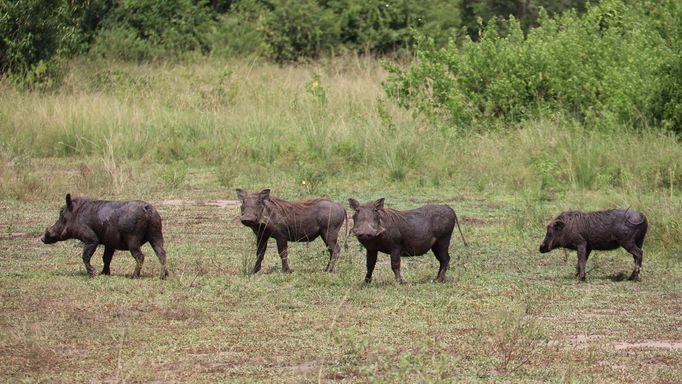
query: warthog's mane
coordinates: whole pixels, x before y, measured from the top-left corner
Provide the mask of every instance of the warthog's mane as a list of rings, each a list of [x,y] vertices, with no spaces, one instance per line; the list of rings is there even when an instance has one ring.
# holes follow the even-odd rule
[[[401,221],[405,222],[406,220],[404,213],[404,212],[397,210],[389,208],[384,208],[379,210],[380,217],[383,219],[389,219],[394,222]]]
[[[314,198],[302,200],[294,201],[289,201],[281,199],[274,197],[270,197],[269,200],[272,208],[285,215],[298,213],[303,211],[307,208],[311,206],[315,205],[322,201],[327,201],[327,199],[321,198]]]
[[[588,212],[578,211],[567,211],[560,214],[556,219],[565,223],[567,227],[571,228],[576,226],[580,228],[596,228],[600,226],[608,226],[611,219],[613,210],[607,210],[603,211]],[[631,224],[638,225],[643,222],[638,222],[640,223],[630,221],[627,214],[628,210],[626,210],[623,214],[625,220]]]
[[[73,212],[77,211],[86,206],[91,207],[98,207],[107,202],[103,200],[97,200],[87,197],[72,197],[71,200],[73,207]]]

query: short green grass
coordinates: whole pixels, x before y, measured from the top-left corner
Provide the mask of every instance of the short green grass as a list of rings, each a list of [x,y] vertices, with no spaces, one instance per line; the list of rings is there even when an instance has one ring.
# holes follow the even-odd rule
[[[590,132],[573,123],[548,117],[513,128],[470,132],[444,131],[391,105],[381,94],[379,84],[384,72],[371,59],[348,59],[303,66],[278,67],[261,63],[198,63],[179,66],[75,63],[64,85],[53,94],[22,93],[0,82],[0,272],[0,377],[3,382],[465,382],[677,382],[682,374],[682,268],[681,223],[682,150],[676,137],[652,131]],[[371,285],[362,283],[365,271],[364,253],[354,238],[349,238],[335,274],[323,273],[328,258],[321,242],[290,245],[291,274],[282,274],[274,243],[270,244],[261,273],[251,275],[256,250],[252,232],[239,223],[237,207],[212,201],[236,199],[234,188],[272,188],[274,195],[291,199],[322,194],[346,205],[348,196],[364,201],[385,196],[387,206],[404,210],[431,202],[448,203],[458,212],[469,248],[455,234],[451,247],[452,260],[445,284],[433,283],[438,265],[433,255],[402,259],[407,286],[395,284],[387,256],[381,256]],[[125,251],[115,255],[110,277],[85,275],[77,240],[45,246],[37,239],[56,218],[66,192],[101,198],[144,199],[154,204],[163,216],[171,278],[158,280],[158,261],[148,245],[142,279],[129,279],[135,263]],[[650,219],[641,282],[626,281],[634,263],[626,251],[596,252],[590,257],[586,284],[575,281],[575,252],[538,253],[548,220],[565,209],[600,209],[627,205],[645,212]],[[101,249],[92,260],[101,269]],[[311,92],[314,79],[324,91]]]
[[[164,219],[171,275],[168,281],[158,280],[158,262],[149,246],[142,279],[129,279],[134,266],[132,257],[120,251],[114,259],[111,277],[90,278],[85,274],[76,240],[46,247],[37,240],[43,227],[55,220],[61,201],[37,203],[6,201],[0,204],[4,234],[0,241],[1,343],[0,377],[5,381],[204,382],[209,381],[264,382],[429,382],[450,381],[674,382],[682,371],[680,328],[681,268],[679,251],[647,246],[641,282],[624,281],[633,265],[626,251],[598,252],[588,262],[588,283],[577,283],[574,276],[576,257],[558,250],[544,256],[537,252],[543,228],[521,233],[515,223],[513,205],[487,198],[458,194],[444,200],[407,195],[388,202],[392,207],[407,208],[429,201],[448,202],[458,211],[469,246],[465,248],[458,237],[453,238],[451,266],[446,284],[433,283],[438,264],[432,255],[402,259],[407,285],[395,284],[386,255],[380,258],[372,285],[364,285],[364,253],[355,239],[350,238],[335,275],[323,272],[327,257],[320,242],[291,245],[292,274],[281,274],[279,259],[271,243],[261,274],[251,275],[255,247],[252,233],[238,222],[238,209],[196,204],[186,195],[186,205],[154,199]],[[101,249],[94,261],[101,268]],[[19,237],[17,233],[30,233],[33,237]]]

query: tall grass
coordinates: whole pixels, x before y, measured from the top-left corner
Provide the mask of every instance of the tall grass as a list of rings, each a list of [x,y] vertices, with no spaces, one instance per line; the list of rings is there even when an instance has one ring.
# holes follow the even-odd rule
[[[463,132],[445,127],[435,127],[386,100],[380,85],[386,74],[376,59],[352,57],[302,65],[281,66],[255,61],[205,61],[172,65],[74,61],[62,86],[52,94],[18,91],[7,83],[0,83],[0,154],[3,158],[0,193],[5,199],[47,196],[60,181],[42,176],[55,170],[50,158],[72,164],[76,171],[62,185],[78,181],[76,187],[89,192],[115,194],[131,190],[140,192],[181,190],[197,183],[196,169],[214,175],[204,183],[226,191],[238,185],[252,189],[268,186],[303,196],[398,191],[414,195],[450,193],[483,194],[490,197],[511,196],[519,202],[519,224],[523,228],[540,224],[559,208],[595,209],[619,205],[654,211],[665,230],[656,232],[671,244],[682,230],[670,207],[679,207],[682,182],[682,149],[676,136],[652,129],[634,132],[626,128],[602,131],[587,128],[558,115],[523,123],[512,129]],[[151,179],[139,175],[150,169]]]

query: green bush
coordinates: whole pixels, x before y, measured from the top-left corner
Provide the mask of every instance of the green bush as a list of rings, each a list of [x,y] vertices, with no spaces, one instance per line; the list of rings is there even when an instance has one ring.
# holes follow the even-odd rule
[[[269,11],[265,4],[257,0],[242,0],[235,3],[229,8],[229,12],[222,14],[217,18],[216,27],[209,36],[212,55],[224,57],[231,57],[248,55],[253,54],[262,54],[266,52],[266,45],[264,41],[263,36],[259,30],[259,23],[265,18]],[[215,6],[221,5],[214,2]]]
[[[432,36],[440,43],[445,43],[449,37],[454,36],[460,27],[459,2],[440,0],[423,1],[411,0],[372,0],[368,1],[354,0],[337,0],[329,1],[307,0],[302,1],[278,0],[268,4],[269,12],[264,13],[259,28],[263,40],[269,48],[269,55],[277,61],[289,61],[301,58],[314,58],[324,54],[343,52],[369,52],[381,54],[391,53],[410,47],[414,40],[414,31],[421,31]]]
[[[612,0],[590,7],[582,17],[573,12],[550,18],[544,11],[540,13],[539,26],[524,33],[518,20],[512,17],[507,21],[494,19],[486,25],[477,43],[467,38],[459,47],[452,43],[446,48],[437,48],[432,38],[421,38],[418,43],[418,62],[405,70],[394,64],[386,65],[391,75],[383,85],[387,94],[405,107],[415,109],[443,124],[464,127],[501,122],[506,124],[540,116],[549,111],[575,118],[592,126],[626,125],[640,127],[660,124],[663,116],[674,116],[678,101],[666,106],[664,113],[655,98],[679,91],[679,86],[670,88],[669,84],[680,84],[674,68],[680,57],[657,28],[660,20],[648,17],[646,11],[648,3],[627,7],[622,1]],[[665,5],[679,14],[679,5],[671,1]]]
[[[17,1],[3,0],[0,7],[0,72],[18,72],[24,74],[40,61],[47,62],[54,56],[67,56],[91,51],[94,56],[134,61],[169,58],[199,53],[231,57],[252,54],[262,54],[276,61],[291,61],[347,52],[390,54],[412,48],[415,31],[433,38],[437,47],[444,46],[449,40],[462,34],[466,25],[477,40],[477,18],[507,17],[511,14],[520,18],[525,31],[527,25],[535,25],[540,5],[547,7],[550,13],[583,4],[585,0],[519,0],[506,3],[492,0],[213,0],[99,0],[77,1],[73,0]]]
[[[316,0],[275,0],[273,4],[273,8],[264,19],[260,26],[263,37],[268,45],[270,56],[277,61],[287,61],[294,60],[300,57],[316,57],[322,52],[331,50],[338,38],[338,26],[335,20],[335,16],[331,11],[320,6]]]
[[[466,27],[468,34],[472,39],[477,40],[480,27],[479,19],[485,22],[494,18],[507,19],[512,16],[519,21],[524,31],[529,29],[538,25],[538,20],[541,14],[541,9],[546,11],[550,15],[555,15],[568,10],[574,9],[580,13],[584,12],[588,0],[507,0],[503,1],[497,0],[462,0],[461,11],[462,24]]]
[[[52,76],[57,76],[58,72],[52,62],[55,56],[68,56],[86,51],[92,36],[99,24],[100,18],[107,12],[111,5],[110,0],[93,0],[86,2],[67,0],[43,0],[9,1],[0,1],[0,74],[9,73],[17,75],[19,79],[25,76],[43,76],[48,73]],[[35,80],[28,79],[25,83],[34,84]]]
[[[32,67],[51,58],[59,50],[61,36],[60,29],[61,19],[63,15],[63,0],[4,1],[0,2],[0,74],[10,72],[24,74],[30,71]]]
[[[97,56],[127,60],[147,60],[162,57],[173,57],[192,52],[205,53],[209,52],[209,34],[214,26],[214,22],[209,12],[209,8],[202,2],[195,3],[191,0],[123,0],[107,14],[100,31],[93,44],[92,53]]]
[[[427,12],[426,7],[432,3],[439,3],[434,1],[428,2],[406,1],[388,1],[372,0],[368,1],[341,0],[329,3],[337,16],[340,29],[339,43],[349,49],[361,51],[363,50],[380,53],[392,52],[405,47],[412,41],[412,30],[424,24]]]

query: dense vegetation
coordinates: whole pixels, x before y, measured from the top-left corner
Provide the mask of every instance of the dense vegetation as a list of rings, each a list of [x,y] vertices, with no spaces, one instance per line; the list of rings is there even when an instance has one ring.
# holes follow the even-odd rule
[[[261,54],[277,61],[288,61],[348,52],[390,53],[408,48],[413,41],[413,32],[418,31],[430,36],[441,45],[466,33],[475,39],[478,32],[478,20],[514,15],[521,20],[525,28],[535,25],[541,8],[552,14],[576,7],[581,10],[585,0],[520,0],[504,2],[489,0],[448,1],[444,0],[335,0],[329,1],[307,0],[214,0],[209,2],[192,0],[95,0],[83,1],[61,0],[38,0],[16,1],[3,0],[0,5],[0,72],[28,72],[41,61],[90,52],[94,55],[127,60],[147,60],[183,56],[190,52],[223,56]]]
[[[677,0],[649,1],[606,0],[587,7],[583,1],[456,1],[434,0],[372,1],[340,0],[332,1],[246,0],[205,2],[189,0],[130,0],[118,2],[99,0],[80,2],[66,0],[34,1],[2,1],[0,5],[0,73],[10,74],[21,85],[44,89],[53,88],[64,76],[63,60],[76,55],[134,62],[177,59],[207,55],[225,58],[255,54],[279,62],[304,60],[351,53],[368,53],[378,55],[416,52],[418,60],[408,70],[389,63],[391,75],[385,86],[387,93],[404,106],[413,108],[433,118],[435,123],[464,128],[487,126],[496,122],[511,123],[554,113],[595,126],[662,127],[678,131],[682,125],[682,8]]]
[[[545,115],[560,115],[580,121],[590,127],[609,128],[625,126],[638,128],[663,127],[682,132],[682,42],[682,8],[678,1],[639,2],[632,5],[610,0],[593,6],[583,15],[570,12],[551,18],[541,11],[537,26],[524,33],[518,20],[512,17],[507,21],[491,20],[483,30],[477,43],[465,38],[462,44],[439,48],[431,38],[425,37],[417,44],[418,61],[407,70],[391,64],[392,75],[386,83],[387,92],[402,105],[419,110],[439,122],[459,127],[488,126],[498,121],[507,124]]]

